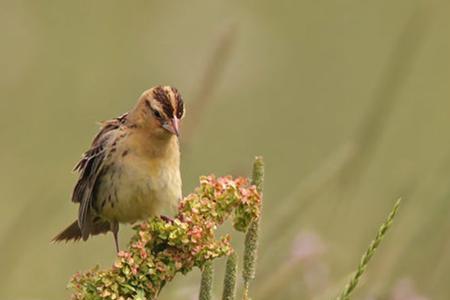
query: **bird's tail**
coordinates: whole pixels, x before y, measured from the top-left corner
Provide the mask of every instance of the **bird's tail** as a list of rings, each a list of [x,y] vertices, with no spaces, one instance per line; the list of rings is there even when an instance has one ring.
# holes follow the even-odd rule
[[[106,233],[111,230],[110,224],[106,221],[98,221],[89,225],[88,229],[88,233],[84,238],[78,223],[78,221],[74,221],[74,222],[52,239],[52,242],[59,242],[63,241],[67,242],[72,240],[77,241],[81,239],[86,240],[91,235],[96,235],[102,233]]]
[[[81,230],[78,224],[78,221],[74,221],[74,222],[61,232],[52,239],[52,242],[58,242],[63,241],[67,242],[71,240],[76,241],[81,240],[82,236]]]

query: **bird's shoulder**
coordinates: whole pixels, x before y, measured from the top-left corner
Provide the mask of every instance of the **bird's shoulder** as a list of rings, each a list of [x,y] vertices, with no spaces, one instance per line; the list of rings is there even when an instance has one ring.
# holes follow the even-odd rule
[[[93,139],[90,148],[83,153],[82,157],[75,166],[73,170],[79,173],[79,178],[73,192],[72,199],[73,202],[82,202],[91,197],[94,187],[99,176],[106,161],[115,150],[117,142],[123,137],[126,127],[126,123],[127,113],[116,118],[101,122],[101,129]]]
[[[110,152],[114,148],[115,144],[120,137],[122,132],[126,129],[127,113],[116,118],[100,122],[101,126],[99,132],[95,136],[92,141],[89,149],[83,153],[82,157],[75,166],[73,170],[78,172],[83,173],[87,166],[89,161],[96,158],[99,159],[104,159],[106,152]]]

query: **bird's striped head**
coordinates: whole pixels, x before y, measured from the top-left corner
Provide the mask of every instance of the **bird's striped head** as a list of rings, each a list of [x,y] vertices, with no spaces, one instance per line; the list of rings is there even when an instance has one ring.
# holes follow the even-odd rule
[[[177,89],[169,86],[156,86],[144,92],[141,96],[135,109],[139,114],[139,119],[144,127],[150,127],[156,130],[159,128],[159,133],[163,135],[168,133],[172,134],[179,135],[179,131],[180,121],[183,117],[185,112],[183,99]]]

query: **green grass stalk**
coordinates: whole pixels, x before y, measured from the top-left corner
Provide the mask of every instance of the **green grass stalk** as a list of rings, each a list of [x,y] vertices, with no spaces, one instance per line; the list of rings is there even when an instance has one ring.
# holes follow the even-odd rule
[[[259,219],[251,223],[246,234],[245,241],[244,251],[243,274],[244,288],[243,299],[245,300],[249,299],[249,290],[250,282],[255,278],[256,270],[257,251],[258,245],[259,226],[260,218]],[[264,175],[264,165],[262,157],[256,157],[253,167],[252,182],[256,187],[258,191],[262,195]]]
[[[211,261],[207,261],[209,262],[206,262],[203,268],[201,279],[201,283],[199,296],[199,300],[212,300],[212,295],[213,275],[213,265]]]
[[[386,220],[380,227],[375,238],[371,243],[366,251],[362,257],[360,262],[356,271],[350,280],[347,284],[342,292],[336,299],[339,300],[349,300],[351,294],[356,288],[361,277],[364,273],[371,259],[385,236],[387,232],[390,228],[397,213],[402,199],[398,199],[394,205],[391,211]]]
[[[224,284],[222,300],[235,300],[236,296],[237,276],[237,256],[235,252],[233,252],[228,258],[227,260],[224,280]]]

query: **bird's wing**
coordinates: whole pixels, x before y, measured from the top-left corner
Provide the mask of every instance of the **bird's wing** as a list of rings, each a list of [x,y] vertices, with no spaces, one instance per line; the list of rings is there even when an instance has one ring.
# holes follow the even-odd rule
[[[126,119],[126,115],[123,115],[118,118],[106,121],[102,123],[102,127],[99,133],[94,138],[90,149],[84,153],[82,158],[77,164],[74,169],[74,171],[78,171],[80,175],[73,192],[71,201],[80,203],[78,221],[80,227],[83,233],[83,238],[85,238],[86,230],[90,208],[95,200],[95,189],[104,164],[109,152],[111,151],[111,144],[116,135],[115,131],[123,124]]]

